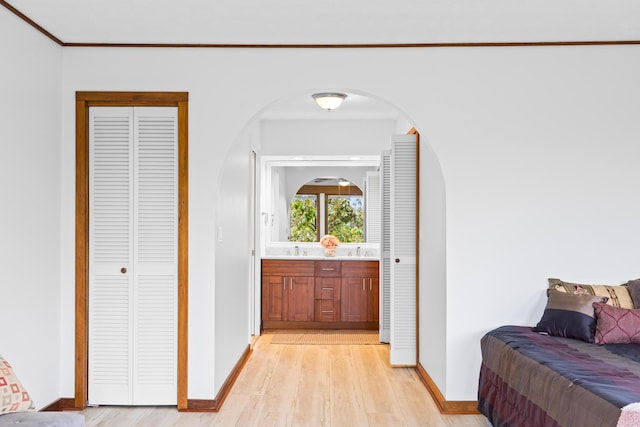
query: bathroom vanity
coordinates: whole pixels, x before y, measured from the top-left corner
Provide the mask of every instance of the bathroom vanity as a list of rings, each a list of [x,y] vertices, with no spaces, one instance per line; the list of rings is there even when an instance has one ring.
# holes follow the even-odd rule
[[[294,328],[319,329],[378,329],[379,309],[379,261],[375,259],[355,259],[355,257],[318,258],[292,257],[262,258],[262,329],[290,329]]]

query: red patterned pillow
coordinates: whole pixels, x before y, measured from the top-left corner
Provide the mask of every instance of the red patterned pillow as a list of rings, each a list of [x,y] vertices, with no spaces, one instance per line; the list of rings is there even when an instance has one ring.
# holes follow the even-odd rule
[[[0,356],[0,414],[19,412],[35,411],[35,406],[27,391],[21,384],[7,360]]]
[[[635,343],[640,343],[640,309],[626,309],[607,305],[602,303],[594,302],[593,305],[597,320],[596,324],[595,341],[596,344]]]

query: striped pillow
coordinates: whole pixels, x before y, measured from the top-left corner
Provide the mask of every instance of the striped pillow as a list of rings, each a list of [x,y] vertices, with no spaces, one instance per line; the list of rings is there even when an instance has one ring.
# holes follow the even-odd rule
[[[604,297],[608,298],[607,304],[611,306],[625,308],[634,308],[634,303],[628,288],[626,285],[598,285],[580,284],[565,282],[559,279],[553,278],[548,278],[549,288],[557,290],[561,292],[580,295],[591,295]]]
[[[588,342],[594,342],[594,336],[596,324],[593,302],[606,303],[607,298],[598,296],[571,294],[551,289],[547,289],[548,300],[541,319],[532,331],[543,333],[554,336],[570,338],[576,339]]]

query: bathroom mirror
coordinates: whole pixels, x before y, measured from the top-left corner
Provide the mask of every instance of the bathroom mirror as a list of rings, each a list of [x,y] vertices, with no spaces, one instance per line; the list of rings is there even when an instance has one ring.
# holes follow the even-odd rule
[[[288,208],[288,242],[318,242],[326,233],[335,236],[342,243],[365,243],[365,223],[364,196],[360,187],[341,177],[316,177],[299,188],[290,201]]]
[[[311,161],[302,162],[271,161],[266,163],[265,172],[265,199],[268,210],[263,212],[271,242],[317,242],[325,234],[334,234],[344,243],[371,242],[367,239],[366,222],[367,218],[366,187],[368,175],[378,170],[379,156],[372,156],[366,159]],[[379,197],[378,193],[369,197]]]

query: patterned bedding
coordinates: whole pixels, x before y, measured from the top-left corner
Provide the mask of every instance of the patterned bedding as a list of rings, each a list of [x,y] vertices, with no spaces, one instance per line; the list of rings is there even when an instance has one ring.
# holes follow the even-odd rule
[[[623,426],[625,418],[640,416],[636,402],[640,402],[640,344],[617,344],[599,345],[573,339],[554,337],[533,332],[530,327],[504,326],[487,333],[481,340],[482,361],[478,394],[478,409],[496,427],[547,427],[560,426],[590,427]]]

